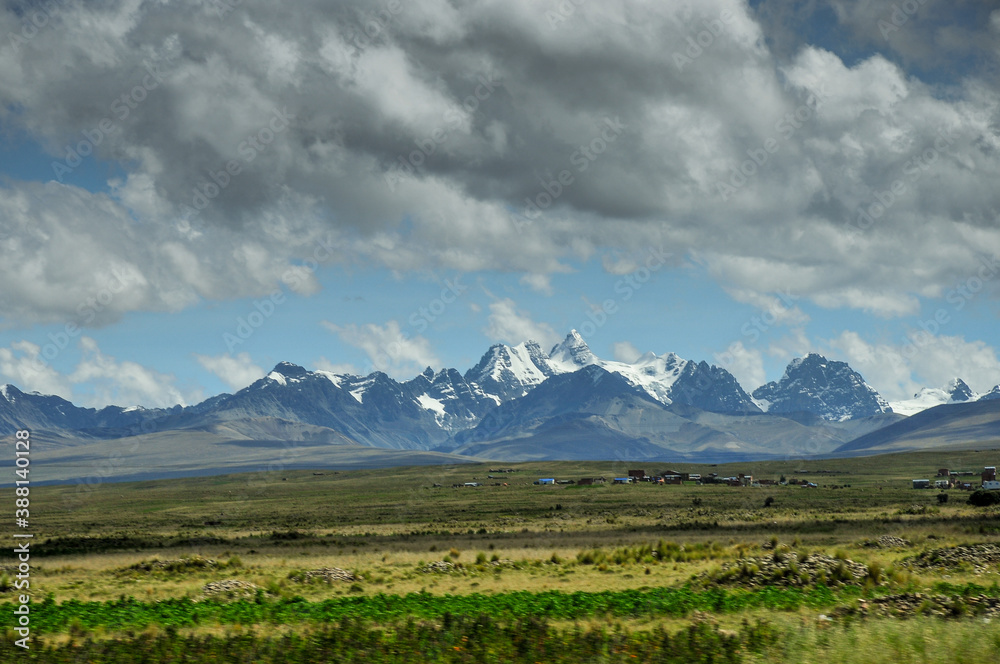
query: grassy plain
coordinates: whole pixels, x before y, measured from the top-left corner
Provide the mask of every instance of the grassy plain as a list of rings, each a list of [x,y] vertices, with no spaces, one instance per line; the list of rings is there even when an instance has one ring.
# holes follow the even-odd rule
[[[334,471],[288,471],[118,484],[41,486],[31,488],[35,646],[31,655],[41,661],[141,661],[233,661],[869,661],[992,660],[1000,650],[1000,614],[983,609],[1000,596],[1000,561],[961,560],[926,566],[911,564],[915,556],[960,545],[987,545],[999,541],[1000,511],[966,505],[967,492],[952,490],[941,504],[937,491],[910,489],[912,478],[932,478],[939,467],[975,471],[997,462],[1000,450],[923,452],[864,458],[707,465],[604,462],[545,462]],[[720,485],[533,485],[537,478],[619,477],[634,466],[653,473],[665,470],[809,479],[820,486],[729,487]],[[12,565],[4,565],[0,601],[13,600]],[[899,547],[871,546],[884,535],[907,541]],[[809,559],[831,561],[819,576],[808,571]],[[857,610],[884,597],[888,611]],[[10,631],[0,658],[13,654]],[[860,576],[850,577],[847,561],[857,562]],[[317,578],[317,571],[335,569],[332,579]]]

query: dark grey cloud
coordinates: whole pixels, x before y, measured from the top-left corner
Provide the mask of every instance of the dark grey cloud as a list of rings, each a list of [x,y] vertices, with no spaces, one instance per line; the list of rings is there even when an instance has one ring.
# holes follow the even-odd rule
[[[769,2],[752,9],[739,1],[585,3],[556,20],[557,3],[420,0],[297,3],[291,7],[246,0],[218,16],[219,2],[119,2],[66,6],[29,40],[0,44],[0,118],[5,128],[27,131],[66,165],[66,151],[111,122],[91,157],[118,162],[127,174],[106,196],[74,187],[77,170],[62,174],[64,185],[8,184],[0,219],[8,238],[18,238],[39,217],[50,234],[93,247],[87,260],[56,255],[58,243],[39,242],[21,247],[41,264],[61,264],[37,283],[10,272],[3,306],[6,316],[65,317],[96,283],[95,266],[123,263],[135,272],[134,298],[120,297],[110,314],[137,308],[180,308],[198,300],[267,292],[293,263],[312,254],[318,237],[337,244],[332,260],[376,261],[394,269],[498,269],[540,274],[561,270],[566,259],[661,245],[703,261],[724,285],[762,294],[791,287],[825,305],[857,307],[890,316],[914,311],[915,295],[941,295],[983,253],[1000,252],[998,93],[987,64],[965,67],[970,44],[995,45],[1000,19],[974,29],[967,20],[949,22],[946,4],[927,2],[903,30],[876,41],[879,3],[813,3],[792,14]],[[854,45],[856,58],[810,42],[821,9]],[[957,67],[948,86],[919,77],[930,58],[927,36]],[[898,182],[898,193],[872,223],[858,229],[857,219]],[[0,18],[0,33],[22,31],[23,19],[9,9]],[[995,64],[997,52],[986,49],[981,59]]]

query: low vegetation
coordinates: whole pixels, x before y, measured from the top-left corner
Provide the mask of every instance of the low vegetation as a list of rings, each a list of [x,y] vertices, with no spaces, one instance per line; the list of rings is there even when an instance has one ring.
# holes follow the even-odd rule
[[[42,589],[32,605],[33,661],[337,662],[773,662],[777,661],[890,662],[919,651],[922,661],[992,661],[1000,642],[981,626],[1000,619],[1000,507],[969,505],[964,492],[940,502],[937,492],[913,490],[908,480],[935,468],[991,465],[1000,452],[988,451],[955,457],[922,453],[881,458],[691,468],[726,475],[748,471],[756,477],[809,477],[817,488],[775,484],[762,489],[716,485],[534,486],[536,477],[618,477],[627,470],[609,463],[518,463],[497,485],[461,486],[489,475],[488,466],[436,467],[317,474],[301,471],[103,486],[82,496],[74,486],[33,487],[32,515],[39,527],[32,558],[33,589]],[[12,610],[14,566],[0,565],[0,612]],[[0,645],[0,661],[13,660],[12,637]]]

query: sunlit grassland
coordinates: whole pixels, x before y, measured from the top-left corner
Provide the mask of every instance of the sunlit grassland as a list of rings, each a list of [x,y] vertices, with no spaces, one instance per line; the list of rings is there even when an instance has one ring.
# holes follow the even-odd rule
[[[551,602],[601,606],[607,592],[624,606],[671,606],[671,610],[602,609],[568,618],[558,611],[544,617],[544,630],[608,632],[591,638],[607,646],[617,638],[644,640],[638,633],[677,633],[710,616],[711,630],[697,637],[719,649],[748,622],[765,621],[776,636],[765,644],[741,635],[739,661],[886,661],[908,651],[930,659],[989,623],[921,616],[905,621],[879,618],[817,622],[818,616],[865,596],[966,587],[999,595],[1000,568],[915,569],[904,562],[921,551],[998,540],[1000,509],[966,506],[967,492],[949,491],[947,503],[939,503],[936,492],[910,489],[911,478],[932,476],[938,467],[973,470],[996,463],[1000,451],[952,453],[916,453],[860,459],[794,461],[720,465],[547,462],[349,471],[288,471],[81,487],[70,485],[33,487],[31,508],[35,533],[32,587],[36,600],[52,598],[38,614],[70,615],[67,601],[94,602],[97,608],[133,597],[142,620],[132,627],[57,619],[47,637],[62,648],[80,647],[80,639],[144,640],[142,648],[173,648],[171,639],[209,639],[198,648],[237,652],[248,638],[260,654],[277,638],[298,639],[323,628],[311,621],[257,624],[287,603],[335,621],[372,611],[365,629],[399,631],[404,615],[378,613],[381,605],[452,607],[468,615],[494,597],[499,606],[550,607]],[[783,553],[837,555],[883,571],[879,583],[859,582],[828,589],[811,582],[800,588],[717,587],[712,580],[722,566]],[[534,486],[536,478],[617,477],[636,465],[651,473],[664,469],[728,475],[744,472],[759,478],[802,477],[821,486],[728,487],[719,485]],[[436,625],[441,612],[416,617],[433,623],[411,628],[447,651],[454,634]],[[236,579],[254,589],[241,598],[206,596],[206,583]],[[514,647],[509,623],[524,618],[519,609],[498,609],[497,648]],[[306,571],[340,567],[354,576],[348,581],[305,581]],[[908,540],[906,548],[872,548],[871,542],[884,534]],[[245,612],[221,613],[209,608],[222,600],[248,603]],[[176,624],[158,623],[158,605],[176,612]],[[360,631],[358,638],[380,641],[383,637]],[[452,487],[472,480],[484,483],[478,487]],[[497,467],[515,468],[514,473],[490,473]],[[118,661],[110,650],[94,657]],[[190,625],[186,614],[206,616]]]

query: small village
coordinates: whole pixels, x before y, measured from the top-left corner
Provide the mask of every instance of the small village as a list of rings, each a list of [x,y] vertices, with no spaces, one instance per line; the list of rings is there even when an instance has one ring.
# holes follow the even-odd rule
[[[987,491],[1000,490],[1000,483],[997,479],[997,471],[995,466],[987,466],[979,473],[980,483],[964,480],[968,477],[974,477],[978,474],[973,471],[956,471],[945,468],[938,469],[936,477],[933,481],[929,479],[912,479],[912,489],[937,489],[941,490],[954,489],[973,491],[980,489]]]
[[[810,480],[794,477],[787,478],[783,475],[777,479],[755,477],[748,473],[741,473],[731,476],[722,476],[714,472],[704,474],[678,471],[667,469],[651,475],[643,469],[631,469],[626,475],[617,477],[585,477],[573,479],[546,477],[536,479],[531,483],[538,486],[571,485],[591,485],[612,484],[616,485],[635,484],[643,482],[661,485],[708,485],[712,484],[737,487],[797,486],[805,488],[819,488],[819,484]],[[987,466],[981,471],[959,471],[942,468],[938,469],[934,479],[912,479],[912,489],[962,490],[969,491],[1000,491],[1000,483],[995,466]],[[493,486],[507,486],[511,483],[498,475],[516,473],[514,468],[492,469],[486,478]],[[477,487],[488,484],[474,476],[473,481],[453,484],[452,488]],[[831,485],[830,488],[850,488],[850,484],[840,485]],[[804,474],[810,471],[800,471]]]
[[[815,483],[804,480],[782,478],[778,480],[756,478],[750,474],[740,473],[734,476],[720,476],[714,472],[705,474],[681,472],[668,469],[655,474],[649,474],[643,469],[627,470],[627,475],[620,477],[586,477],[575,480],[569,479],[541,478],[533,482],[537,485],[568,484],[587,485],[608,483],[617,484],[632,484],[644,482],[662,485],[705,484],[718,484],[736,487],[757,487],[779,485],[799,485],[807,487],[817,487]]]

